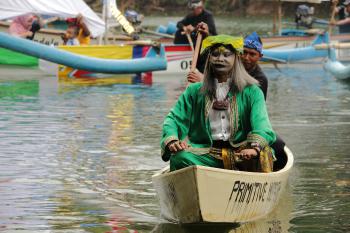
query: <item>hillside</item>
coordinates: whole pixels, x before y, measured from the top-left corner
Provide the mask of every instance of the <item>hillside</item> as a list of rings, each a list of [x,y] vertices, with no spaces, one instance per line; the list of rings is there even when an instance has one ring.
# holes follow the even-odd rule
[[[206,0],[205,3],[207,8],[215,14],[238,15],[252,16],[259,15],[271,15],[277,3],[267,1],[245,0]],[[168,0],[117,0],[118,8],[123,11],[128,8],[136,10],[145,14],[149,14],[174,15],[174,12],[178,13],[181,12],[186,12],[187,0],[174,0],[170,1]],[[315,15],[321,17],[329,17],[330,2],[326,2],[321,4],[308,4],[315,7]],[[301,3],[283,3],[283,13],[288,16],[293,16],[296,8]],[[97,12],[101,12],[102,6],[101,0],[84,0]]]

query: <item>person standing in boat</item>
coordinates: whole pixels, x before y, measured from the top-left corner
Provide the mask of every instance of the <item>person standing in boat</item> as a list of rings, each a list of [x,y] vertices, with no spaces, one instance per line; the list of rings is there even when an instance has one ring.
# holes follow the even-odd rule
[[[214,18],[211,12],[205,9],[203,1],[199,0],[188,0],[188,7],[193,11],[180,21],[177,24],[177,30],[175,34],[174,44],[188,44],[189,42],[187,38],[186,34],[190,34],[192,40],[195,44],[196,38],[195,29],[200,22],[204,22],[208,25],[208,29],[209,35],[217,35],[216,27],[215,25]]]
[[[163,133],[161,143],[163,161],[170,160],[170,167],[172,171],[193,165],[198,165],[238,170],[272,172],[273,153],[269,146],[275,141],[276,137],[269,120],[263,93],[257,85],[258,81],[249,75],[243,66],[239,52],[243,50],[243,38],[224,35],[206,37],[202,44],[202,53],[207,52],[208,56],[205,69],[203,82],[191,84],[179,98],[177,102],[165,119],[163,126]]]
[[[84,21],[82,14],[77,14],[79,15],[75,18],[69,18],[65,21],[68,23],[68,27],[71,26],[77,26],[79,29],[79,33],[77,38],[81,46],[82,45],[89,45],[90,43],[90,39],[91,33]]]
[[[331,21],[330,24],[332,25],[339,26],[339,33],[350,33],[350,0],[345,0],[341,6],[335,8],[336,13],[339,15],[339,20],[337,21]]]

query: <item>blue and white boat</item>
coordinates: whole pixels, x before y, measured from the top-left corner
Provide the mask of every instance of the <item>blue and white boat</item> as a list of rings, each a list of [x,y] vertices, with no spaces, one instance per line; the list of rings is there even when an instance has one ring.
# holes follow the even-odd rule
[[[323,35],[318,35],[315,39],[311,44],[310,46],[302,47],[303,48],[273,49],[267,49],[263,50],[263,57],[260,61],[266,62],[270,62],[289,63],[298,62],[311,59],[318,58],[327,57],[329,53],[325,50],[319,50],[315,49],[314,45],[324,43],[329,43],[329,37],[328,33],[324,33]]]

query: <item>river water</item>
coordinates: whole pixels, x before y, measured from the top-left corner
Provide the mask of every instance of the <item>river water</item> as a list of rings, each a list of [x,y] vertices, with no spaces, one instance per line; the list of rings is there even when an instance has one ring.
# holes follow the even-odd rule
[[[164,76],[155,78],[153,85],[133,85],[125,84],[103,85],[71,85],[57,81],[56,77],[20,76],[10,80],[3,73],[0,84],[0,232],[150,232],[155,228],[154,232],[258,232],[269,224],[273,226],[275,232],[347,232],[349,228],[349,197],[350,83],[339,82],[325,73],[320,64],[303,65],[291,65],[280,67],[280,71],[270,67],[263,68],[269,78],[268,106],[271,121],[275,130],[283,137],[295,155],[295,165],[290,180],[288,192],[274,214],[267,219],[229,231],[236,226],[213,227],[212,231],[206,227],[182,228],[176,225],[160,224],[158,202],[151,181],[152,174],[165,165],[160,158],[159,142],[162,121],[183,88],[184,77]]]
[[[294,232],[309,233],[349,232],[350,226],[350,171],[350,83],[337,81],[323,70],[322,65],[316,62],[312,64],[280,66],[280,70],[267,66],[262,66],[269,79],[268,106],[271,121],[275,130],[285,141],[294,154],[295,162],[287,191],[275,211],[265,219],[241,225],[211,225],[186,227],[165,223],[159,218],[160,209],[151,181],[152,174],[167,164],[161,162],[159,143],[162,121],[184,87],[184,77],[174,76],[156,76],[152,85],[135,84],[82,85],[60,82],[54,77],[47,77],[15,70],[5,73],[0,70],[0,232],[98,232],[196,232],[267,233]]]

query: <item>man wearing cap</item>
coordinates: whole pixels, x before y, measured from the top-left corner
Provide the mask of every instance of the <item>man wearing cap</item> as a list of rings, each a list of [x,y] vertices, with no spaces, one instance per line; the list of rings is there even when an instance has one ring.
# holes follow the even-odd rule
[[[335,9],[337,14],[339,15],[339,19],[341,20],[335,21],[329,23],[333,25],[339,26],[339,33],[350,33],[350,0],[345,0],[342,5],[338,7]]]
[[[190,34],[193,41],[194,43],[196,39],[195,32],[194,34],[195,29],[200,22],[205,22],[208,26],[209,31],[209,35],[217,35],[216,29],[213,16],[212,13],[205,9],[204,6],[203,1],[199,0],[189,0],[188,4],[189,10],[190,8],[192,12],[189,14],[187,16],[177,23],[177,27],[178,29],[175,34],[174,44],[188,44],[189,42],[185,34]]]

